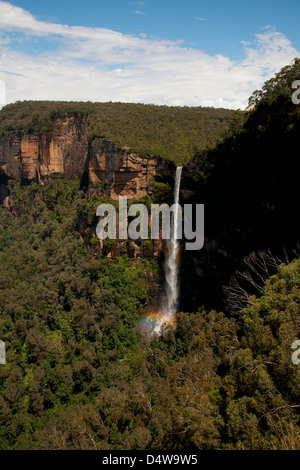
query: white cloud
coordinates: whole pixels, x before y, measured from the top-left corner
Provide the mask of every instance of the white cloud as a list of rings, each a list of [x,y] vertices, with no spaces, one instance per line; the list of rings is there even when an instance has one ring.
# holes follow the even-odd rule
[[[221,55],[211,56],[201,50],[184,47],[181,41],[171,41],[152,39],[142,35],[137,37],[102,28],[92,28],[77,26],[71,26],[37,20],[29,12],[0,0],[0,79],[6,80],[7,102],[29,99],[115,101],[195,106],[199,105],[232,108],[244,108],[253,90],[261,86],[264,81],[299,54],[284,35],[269,27],[261,33],[257,34],[252,43],[243,43],[244,58],[239,61],[234,61]],[[40,39],[49,41],[47,51],[26,53],[29,44],[35,42],[33,50],[38,49]],[[14,43],[18,39],[27,48],[22,51],[22,47],[14,48]]]
[[[1,80],[0,81],[0,110],[6,103],[6,91],[5,82]]]
[[[195,17],[195,20],[198,21],[209,21],[205,18],[201,17],[196,16],[198,17]]]
[[[145,15],[145,12],[139,10],[135,10],[135,14],[144,15]]]

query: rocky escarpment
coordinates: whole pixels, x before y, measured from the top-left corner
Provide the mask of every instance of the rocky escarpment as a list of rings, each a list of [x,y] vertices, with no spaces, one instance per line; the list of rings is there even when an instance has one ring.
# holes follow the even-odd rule
[[[126,196],[130,199],[140,199],[152,190],[156,174],[158,173],[164,176],[172,176],[174,172],[174,166],[172,163],[149,156],[142,156],[138,154],[130,152],[128,148],[118,149],[112,142],[101,139],[95,139],[89,144],[88,161],[88,178],[90,183],[100,183],[104,194],[111,199],[118,199],[119,196]]]
[[[0,138],[0,180],[1,188],[0,195],[2,203],[5,196],[5,186],[8,179],[14,179],[26,181],[36,180],[43,184],[43,180],[57,173],[64,174],[67,178],[78,176],[88,183],[97,183],[104,196],[112,199],[117,199],[119,195],[125,195],[129,198],[139,199],[152,189],[156,173],[172,176],[175,167],[172,163],[149,156],[144,156],[132,152],[126,147],[120,149],[110,141],[103,139],[88,140],[88,132],[87,125],[84,120],[80,122],[73,117],[65,116],[57,120],[52,131],[40,134],[27,134],[12,138]]]
[[[83,173],[88,153],[87,128],[86,123],[76,123],[74,118],[66,117],[56,121],[53,131],[46,133],[38,134],[27,134],[11,139],[2,138],[0,141],[0,167],[2,175],[14,179],[25,180],[42,179],[55,173],[64,173],[67,177]]]

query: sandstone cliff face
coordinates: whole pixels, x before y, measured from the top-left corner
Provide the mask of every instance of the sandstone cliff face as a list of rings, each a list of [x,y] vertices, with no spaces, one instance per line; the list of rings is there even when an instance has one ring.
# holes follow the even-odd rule
[[[158,173],[165,175],[172,175],[172,165],[168,162],[151,157],[146,157],[130,152],[126,148],[120,149],[110,142],[101,139],[97,139],[91,142],[89,154],[89,165],[88,169],[89,181],[93,183],[101,183],[105,194],[112,199],[118,199],[119,195],[139,199],[146,195],[148,191],[152,189],[154,182],[155,175]]]
[[[41,177],[46,177],[54,173],[63,173],[68,177],[83,174],[88,153],[87,127],[85,122],[78,124],[71,118],[66,118],[58,124],[50,135],[46,134],[42,134],[40,138],[40,162],[39,169]]]
[[[64,173],[68,176],[83,173],[85,162],[87,158],[87,132],[86,125],[75,123],[73,118],[67,117],[56,122],[55,128],[52,132],[39,135],[34,134],[24,135],[13,140],[0,139],[0,167],[2,175],[13,179],[28,180],[39,179],[49,176],[54,173]]]
[[[100,190],[107,198],[116,199],[121,195],[125,195],[129,198],[139,199],[152,189],[156,173],[172,176],[175,167],[168,162],[130,152],[127,148],[119,149],[112,142],[102,139],[98,139],[88,142],[87,131],[87,126],[85,122],[77,123],[74,118],[67,116],[58,120],[53,131],[39,135],[33,134],[10,140],[0,139],[0,180],[2,187],[0,194],[3,194],[3,183],[8,179],[29,180],[36,180],[42,183],[44,179],[56,173],[63,173],[66,177],[83,176],[88,183],[99,183]]]
[[[127,148],[120,149],[111,142],[104,139],[95,139],[89,142],[86,122],[77,123],[72,117],[65,117],[57,121],[53,131],[39,135],[35,134],[26,135],[10,140],[0,139],[0,203],[13,210],[7,184],[8,179],[28,181],[34,180],[42,184],[44,180],[54,174],[63,174],[68,178],[76,176],[82,178],[85,183],[95,183],[89,190],[90,194],[96,193],[112,200],[117,200],[119,196],[126,196],[130,199],[139,199],[152,191],[156,174],[173,178],[175,168],[172,163],[149,156],[143,156],[132,152]],[[116,241],[115,245],[106,250],[100,239],[99,248],[108,257],[120,256],[125,253],[134,258],[142,255],[149,256],[141,248],[141,243]],[[150,256],[159,256],[163,249],[162,240],[154,240],[151,250]],[[84,235],[85,226],[81,230]]]

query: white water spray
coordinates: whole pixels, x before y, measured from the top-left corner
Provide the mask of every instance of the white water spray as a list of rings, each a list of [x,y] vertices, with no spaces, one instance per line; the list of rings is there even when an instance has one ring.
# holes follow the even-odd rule
[[[178,236],[178,211],[177,209],[179,202],[180,183],[181,177],[182,167],[177,167],[176,174],[174,194],[174,203],[175,207],[170,239],[168,242],[168,255],[165,264],[166,295],[166,301],[163,309],[166,315],[172,315],[176,313],[178,305],[179,289],[179,278],[178,280],[179,264],[178,251],[179,247]]]
[[[160,323],[154,328],[154,333],[161,334],[163,324],[170,321],[177,311],[179,295],[179,247],[180,245],[178,239],[178,224],[182,222],[178,220],[178,209],[182,167],[177,167],[176,172],[174,192],[174,214],[172,220],[170,235],[170,240],[168,240],[167,245],[168,250],[165,265],[165,276],[166,286],[165,297],[163,301],[162,310],[163,315]]]

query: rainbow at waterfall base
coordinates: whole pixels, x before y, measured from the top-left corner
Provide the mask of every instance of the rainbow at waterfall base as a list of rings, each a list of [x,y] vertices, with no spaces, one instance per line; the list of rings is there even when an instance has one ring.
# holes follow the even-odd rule
[[[137,326],[137,330],[141,332],[144,336],[148,337],[159,336],[167,332],[170,328],[175,329],[176,325],[176,314],[168,314],[162,311],[156,310],[147,310],[144,314],[138,321]]]

